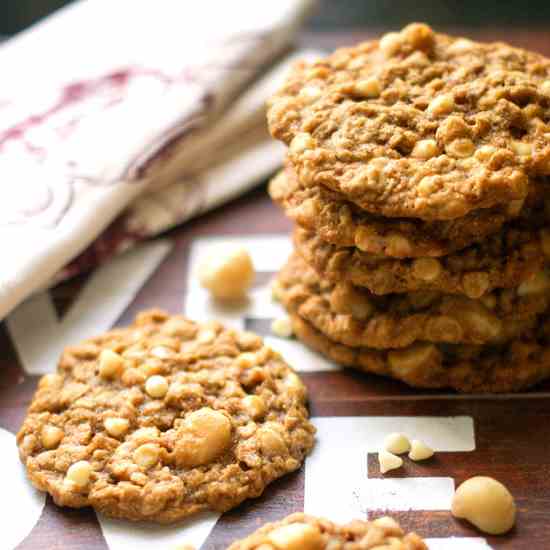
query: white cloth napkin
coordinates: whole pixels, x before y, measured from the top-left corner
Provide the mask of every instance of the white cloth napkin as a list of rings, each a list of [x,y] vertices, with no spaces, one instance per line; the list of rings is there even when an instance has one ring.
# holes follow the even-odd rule
[[[275,169],[275,146],[259,136],[264,130],[250,110],[249,84],[286,46],[313,0],[297,0],[220,2],[215,0],[183,1],[81,0],[0,47],[1,88],[0,99],[0,241],[4,257],[0,265],[0,319],[35,290],[72,273],[70,267],[60,271],[108,228],[98,243],[119,242],[110,252],[115,252],[141,237],[153,235],[231,197]],[[238,151],[224,145],[239,142]],[[73,262],[72,270],[82,269],[80,262]]]
[[[159,234],[179,224],[218,206],[249,189],[275,172],[281,164],[285,148],[278,142],[272,139],[267,130],[265,112],[266,101],[283,82],[293,63],[299,59],[312,60],[321,56],[320,52],[311,50],[301,50],[285,57],[244,92],[219,119],[204,128],[184,144],[189,146],[176,153],[174,175],[157,173],[152,187],[133,201],[100,236],[73,260],[56,274],[53,281],[58,282],[94,267],[113,255],[123,252],[139,241]]]

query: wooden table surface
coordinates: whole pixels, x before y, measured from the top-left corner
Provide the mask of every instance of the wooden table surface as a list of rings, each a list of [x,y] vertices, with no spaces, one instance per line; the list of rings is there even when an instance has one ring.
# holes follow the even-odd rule
[[[413,391],[400,383],[347,371],[310,372],[302,375],[309,389],[311,400],[310,409],[313,417],[369,416],[395,416],[472,417],[475,427],[475,450],[471,452],[442,452],[425,464],[408,463],[404,469],[390,476],[396,478],[407,476],[418,478],[444,476],[453,478],[456,484],[475,474],[491,475],[504,482],[515,496],[519,511],[517,527],[504,537],[485,537],[492,548],[550,548],[550,463],[547,443],[550,438],[550,384],[544,384],[532,392],[515,396],[487,397],[460,396],[450,393]],[[165,235],[174,244],[171,250],[116,321],[117,325],[125,325],[143,308],[158,306],[172,312],[182,312],[188,282],[186,278],[190,244],[205,236],[288,233],[292,225],[267,197],[264,186],[235,201]],[[303,469],[272,484],[261,498],[247,502],[221,517],[202,548],[222,550],[233,540],[248,533],[263,523],[303,509],[305,476]],[[103,550],[108,548],[93,510],[59,509],[48,499],[40,519],[18,549],[78,549]],[[39,378],[25,374],[3,323],[0,328],[0,427],[16,434]],[[420,511],[392,512],[404,527],[427,537],[476,537],[481,535],[465,523],[454,520],[448,511]],[[483,32],[467,33],[477,38],[502,39],[550,54],[550,33],[488,29]],[[301,45],[331,48],[341,44],[350,44],[374,33],[356,31],[352,33],[303,34]],[[52,293],[60,319],[88,279],[82,276],[55,289]],[[380,477],[374,454],[368,454],[368,474],[370,478]],[[333,463],[327,475],[338,476],[338,463]],[[373,510],[372,517],[383,514],[383,510]]]

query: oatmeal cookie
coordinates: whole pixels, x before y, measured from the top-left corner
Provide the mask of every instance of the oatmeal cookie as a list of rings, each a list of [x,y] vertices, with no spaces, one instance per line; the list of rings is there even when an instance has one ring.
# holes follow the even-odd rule
[[[322,279],[295,253],[278,275],[279,298],[287,309],[299,315],[332,340],[351,347],[394,348],[406,347],[417,341],[482,344],[508,341],[536,324],[536,315],[547,311],[550,300],[550,286],[537,288],[535,292],[519,295],[516,289],[494,291],[478,301],[462,296],[425,291],[377,296],[363,288],[356,287],[348,283],[335,283]]]
[[[305,387],[290,367],[255,334],[224,329],[219,323],[198,324],[184,318],[154,310],[140,314],[129,328],[116,329],[64,350],[56,372],[42,378],[17,438],[21,458],[32,482],[38,489],[49,492],[58,505],[75,507],[90,506],[109,516],[166,523],[175,521],[203,510],[226,511],[248,498],[259,496],[269,482],[300,467],[314,440],[314,429],[308,420]]]
[[[529,176],[550,176],[550,61],[542,56],[501,43],[484,44],[436,33],[426,25],[416,23],[374,41],[339,50],[325,59],[297,65],[279,92],[269,101],[268,122],[273,136],[289,145],[289,158],[301,182],[307,186],[323,185],[338,191],[366,210],[389,217],[413,217],[429,220],[458,218],[474,210],[525,198],[529,185]]]
[[[477,393],[497,393],[518,391],[532,386],[550,377],[550,320],[546,318],[540,320],[538,326],[528,331],[519,338],[498,346],[455,344],[440,344],[419,342],[405,348],[384,351],[366,347],[354,348],[337,343],[327,337],[298,315],[291,314],[294,333],[306,345],[342,366],[352,367],[361,371],[394,378],[414,387],[429,388],[452,388],[460,392]]]
[[[328,243],[309,231],[299,228],[294,231],[295,250],[321,275],[335,282],[347,281],[357,286],[365,287],[375,294],[383,294],[427,290],[466,295],[471,298],[479,298],[497,288],[508,288],[518,286],[530,279],[543,268],[545,260],[541,244],[541,237],[538,230],[505,227],[502,233],[491,236],[485,240],[450,255],[438,258],[395,259],[368,254],[353,247],[338,247]]]
[[[295,513],[279,521],[266,524],[244,539],[234,542],[228,550],[340,550],[361,550],[365,549],[386,548],[394,550],[428,550],[427,546],[419,536],[414,533],[406,534],[396,521],[389,517],[383,517],[370,521],[355,520],[347,524],[339,525],[325,519],[299,513]]]
[[[273,178],[269,185],[269,192],[273,200],[283,207],[287,216],[303,227],[317,234],[325,241],[341,246],[354,246],[365,252],[399,258],[412,257],[439,257],[461,249],[499,231],[506,221],[517,216],[532,219],[537,214],[536,210],[544,210],[545,185],[532,185],[526,201],[512,201],[509,205],[476,210],[463,217],[452,220],[427,221],[411,218],[385,218],[371,214],[348,201],[340,194],[321,186],[309,187],[302,186],[291,168],[287,167]]]

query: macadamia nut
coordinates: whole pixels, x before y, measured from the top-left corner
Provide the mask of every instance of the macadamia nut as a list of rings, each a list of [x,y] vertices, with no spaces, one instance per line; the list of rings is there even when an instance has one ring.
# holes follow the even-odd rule
[[[433,456],[434,452],[432,448],[427,445],[423,442],[419,440],[414,439],[411,443],[411,448],[408,456],[411,460],[416,461],[425,460]]]
[[[385,450],[381,450],[378,454],[378,458],[380,467],[380,472],[383,474],[391,470],[399,468],[403,465],[403,460],[398,456],[392,453]]]
[[[273,333],[277,336],[281,338],[290,338],[293,334],[293,329],[291,321],[288,317],[283,317],[274,320],[271,325],[271,329]]]
[[[504,534],[514,526],[516,515],[516,507],[513,497],[505,486],[493,478],[482,476],[475,476],[463,482],[457,489],[453,498],[451,512],[455,517],[465,519],[484,532],[495,535]]]
[[[223,300],[236,300],[243,297],[252,285],[255,274],[254,268],[249,252],[242,247],[226,246],[214,250],[202,264],[199,269],[199,277],[201,285],[208,290],[215,298]]]
[[[411,447],[409,439],[403,434],[399,433],[391,433],[386,436],[384,443],[384,449],[390,453],[398,455],[409,451]]]
[[[210,463],[227,449],[231,442],[231,422],[223,413],[208,407],[204,407],[187,415],[183,424],[178,430],[178,437],[175,450],[177,463],[186,467],[192,467]]]

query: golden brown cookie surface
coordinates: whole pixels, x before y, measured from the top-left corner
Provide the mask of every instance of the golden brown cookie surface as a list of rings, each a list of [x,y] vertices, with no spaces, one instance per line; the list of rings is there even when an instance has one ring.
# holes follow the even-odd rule
[[[500,234],[492,236],[483,241],[444,257],[436,258],[395,259],[367,254],[353,247],[338,247],[328,243],[312,233],[297,227],[294,232],[294,241],[297,252],[321,275],[336,282],[347,281],[357,286],[365,287],[375,294],[384,294],[426,290],[466,295],[471,298],[479,298],[497,288],[509,288],[521,285],[542,269],[545,262],[539,230],[507,228]]]
[[[340,50],[320,61],[297,66],[283,87],[270,102],[268,120],[272,135],[289,145],[289,158],[303,184],[307,186],[324,185],[338,191],[366,210],[389,217],[414,217],[429,220],[458,218],[474,210],[525,198],[529,184],[528,176],[550,176],[550,61],[540,55],[515,48],[502,43],[483,44],[435,33],[427,25],[411,24],[398,33],[390,33],[379,40]]]
[[[427,546],[417,534],[411,533],[406,534],[396,521],[388,517],[384,517],[371,521],[364,521],[356,520],[347,524],[339,525],[325,519],[299,513],[295,513],[280,521],[266,524],[244,539],[234,542],[227,550],[330,550],[334,549],[343,550],[360,550],[370,548],[390,548],[394,550],[427,550]]]
[[[394,348],[406,347],[417,341],[482,344],[493,344],[510,340],[536,324],[536,316],[547,310],[550,297],[550,288],[540,288],[538,292],[518,295],[517,288],[493,292],[481,300],[470,299],[463,296],[424,291],[378,296],[363,288],[356,287],[348,283],[336,283],[321,279],[313,269],[308,267],[302,258],[294,254],[280,272],[277,279],[279,286],[278,296],[288,310],[297,314],[333,340],[351,347]]]
[[[326,241],[339,246],[354,246],[364,252],[398,258],[415,257],[439,257],[456,251],[499,231],[506,221],[517,216],[530,217],[533,212],[544,200],[544,186],[534,182],[526,201],[514,201],[506,205],[485,209],[479,209],[463,217],[452,220],[427,221],[411,218],[385,218],[371,214],[348,201],[341,195],[322,186],[306,187],[301,185],[292,169],[288,167],[270,181],[269,190],[272,199],[284,208],[286,215],[301,226],[313,232]]]
[[[530,387],[550,377],[550,321],[547,317],[539,320],[538,325],[518,338],[500,346],[490,346],[451,344],[440,344],[419,342],[405,348],[390,350],[378,350],[371,348],[353,348],[333,341],[298,315],[291,314],[294,333],[304,344],[340,365],[354,368],[365,372],[394,378],[414,387],[425,388],[452,388],[460,392],[473,393],[498,393],[519,391]]]
[[[205,509],[224,511],[236,506],[246,498],[258,496],[271,481],[298,468],[313,444],[314,427],[308,421],[305,387],[291,368],[256,335],[224,329],[219,323],[198,324],[179,316],[170,316],[159,310],[141,313],[129,328],[116,329],[65,350],[56,372],[42,379],[17,438],[21,457],[34,486],[50,493],[59,505],[76,507],[90,506],[107,515],[135,520],[172,522]]]

